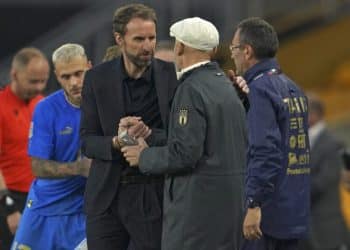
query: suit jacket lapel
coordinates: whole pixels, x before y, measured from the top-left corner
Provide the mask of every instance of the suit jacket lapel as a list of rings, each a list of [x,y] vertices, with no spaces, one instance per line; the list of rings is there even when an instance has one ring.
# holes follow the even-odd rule
[[[112,122],[116,123],[114,129],[118,129],[117,128],[120,118],[124,117],[126,113],[125,109],[123,93],[123,79],[122,74],[119,74],[121,66],[120,65],[122,61],[119,56],[116,60],[111,61],[110,67],[111,65],[112,70],[104,72],[111,72],[106,75],[102,76],[106,81],[106,89],[102,90],[105,94],[105,101],[110,102],[105,105],[109,107],[106,111],[108,116],[112,119],[117,119]]]
[[[166,128],[168,117],[169,93],[167,81],[168,81],[168,75],[162,73],[163,69],[162,70],[162,65],[160,64],[155,60],[152,61],[153,65],[153,76],[155,83],[156,90],[158,98],[158,103],[164,128]]]

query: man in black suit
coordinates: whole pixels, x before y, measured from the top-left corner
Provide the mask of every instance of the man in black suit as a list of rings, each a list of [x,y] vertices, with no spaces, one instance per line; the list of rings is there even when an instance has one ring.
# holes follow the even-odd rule
[[[174,65],[157,59],[153,58],[156,41],[156,16],[154,10],[142,4],[131,4],[116,9],[113,22],[115,40],[121,51],[121,56],[113,60],[99,65],[87,72],[83,90],[83,95],[81,125],[82,153],[88,157],[93,159],[85,194],[85,208],[87,215],[87,240],[89,249],[112,249],[125,250],[132,241],[135,250],[160,250],[162,217],[163,180],[162,176],[150,175],[144,175],[137,169],[131,168],[120,153],[120,149],[123,143],[118,136],[118,132],[126,131],[132,136],[145,138],[150,145],[156,146],[165,144],[170,104],[178,83],[177,83]]]
[[[300,250],[327,250],[346,249],[346,239],[348,234],[343,217],[342,218],[340,207],[339,186],[341,167],[343,166],[340,154],[343,145],[327,128],[324,119],[324,108],[323,104],[319,98],[312,94],[308,94],[309,108],[309,134],[311,151],[310,155],[311,177],[311,214],[310,233],[307,240],[300,246]]]

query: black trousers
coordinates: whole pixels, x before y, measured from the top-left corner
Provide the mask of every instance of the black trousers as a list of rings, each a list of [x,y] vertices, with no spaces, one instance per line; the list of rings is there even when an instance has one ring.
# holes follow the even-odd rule
[[[162,211],[163,195],[163,181],[158,182],[150,183],[125,184],[120,186],[117,194],[109,209],[103,213],[98,215],[92,214],[87,214],[87,241],[89,249],[120,250],[127,250],[130,243],[133,246],[128,250],[161,250],[161,244]]]
[[[9,230],[7,222],[7,218],[4,214],[0,214],[0,250],[10,250],[14,235]],[[24,209],[26,202],[27,197],[27,193],[15,191],[10,190],[11,194],[11,196],[14,200],[16,205],[16,208],[22,213]]]
[[[241,250],[298,250],[299,243],[299,239],[277,239],[272,237],[265,234],[263,234],[263,236],[258,240],[250,240],[250,241],[245,239],[242,246]]]

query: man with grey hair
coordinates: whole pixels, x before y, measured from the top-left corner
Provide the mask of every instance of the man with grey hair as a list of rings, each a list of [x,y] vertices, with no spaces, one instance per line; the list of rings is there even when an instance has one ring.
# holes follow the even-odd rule
[[[135,146],[126,146],[122,148],[124,156],[131,166],[139,168],[143,174],[166,174],[164,193],[164,204],[162,250],[211,250],[216,249],[227,250],[238,249],[242,238],[241,227],[243,216],[244,184],[246,140],[245,112],[242,104],[230,81],[216,63],[210,61],[216,50],[219,40],[219,33],[213,24],[198,17],[183,19],[170,27],[170,35],[176,38],[174,50],[176,64],[179,71],[178,75],[181,82],[176,92],[171,110],[167,145],[160,147],[149,147],[142,138],[138,139],[139,144]]]
[[[52,56],[56,77],[62,88],[41,101],[35,109],[31,126],[29,146],[28,152],[32,159],[32,169],[36,178],[31,187],[21,222],[13,243],[12,249],[22,249],[26,246],[30,249],[86,249],[85,222],[85,216],[83,212],[83,196],[86,180],[90,166],[90,160],[80,154],[80,139],[79,135],[81,92],[85,73],[91,66],[88,60],[83,47],[77,44],[66,44],[56,49]]]

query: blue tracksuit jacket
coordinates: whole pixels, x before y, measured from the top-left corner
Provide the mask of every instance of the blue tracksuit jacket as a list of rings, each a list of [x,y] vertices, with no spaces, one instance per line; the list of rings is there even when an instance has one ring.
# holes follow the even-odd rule
[[[261,61],[248,70],[244,76],[248,83],[250,90],[248,97],[250,108],[247,114],[249,139],[248,158],[248,165],[246,179],[246,197],[260,203],[262,210],[262,216],[261,227],[263,232],[273,237],[281,239],[295,239],[304,237],[307,233],[310,201],[310,170],[309,163],[310,153],[308,137],[307,113],[307,99],[298,86],[282,72],[275,59],[267,59]]]

